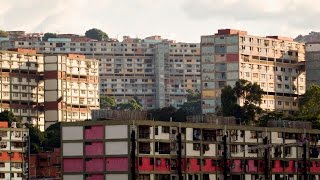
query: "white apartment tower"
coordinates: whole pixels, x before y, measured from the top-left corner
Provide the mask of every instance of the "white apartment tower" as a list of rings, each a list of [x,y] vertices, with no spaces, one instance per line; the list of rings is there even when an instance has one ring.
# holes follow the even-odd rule
[[[305,93],[306,84],[304,68],[305,44],[296,42],[289,38],[274,36],[263,37],[248,35],[246,31],[242,31],[229,29],[220,29],[215,35],[201,36],[202,90],[202,109],[203,113],[214,113],[216,109],[221,103],[221,89],[226,85],[233,86],[237,80],[242,79],[258,83],[264,92],[261,108],[272,111],[274,110],[288,112],[298,111],[298,100],[299,96]]]

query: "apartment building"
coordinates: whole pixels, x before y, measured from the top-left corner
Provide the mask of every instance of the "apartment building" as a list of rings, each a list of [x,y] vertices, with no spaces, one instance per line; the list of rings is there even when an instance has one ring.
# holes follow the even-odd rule
[[[27,168],[28,162],[28,153],[27,146],[28,130],[24,128],[16,128],[13,123],[9,128],[8,122],[0,122],[0,139],[1,137],[0,144],[0,179],[5,179],[20,180],[28,178]]]
[[[115,97],[117,103],[127,102],[136,95],[145,109],[153,109],[172,105],[179,108],[186,100],[186,90],[200,91],[200,47],[199,43],[177,43],[171,40],[162,39],[160,36],[152,36],[144,39],[132,38],[125,36],[122,42],[110,39],[108,42],[88,41],[88,39],[70,38],[51,38],[46,41],[32,41],[28,40],[22,41],[16,40],[0,41],[0,49],[15,48],[19,47],[24,48],[30,48],[35,50],[39,53],[54,54],[64,54],[73,53],[82,54],[89,58],[100,59],[99,73],[100,77],[100,94]]]
[[[319,176],[319,138],[320,130],[304,129],[305,126],[297,124],[298,129],[291,128],[275,127],[229,126],[204,123],[187,123],[152,121],[144,120],[139,121],[119,120],[109,120],[107,121],[92,121],[68,123],[62,123],[62,176],[64,180],[86,179],[105,180],[125,180],[130,179],[131,175],[130,169],[131,165],[130,153],[132,148],[130,138],[131,131],[135,129],[136,157],[136,173],[139,180],[178,180],[177,141],[177,133],[181,131],[182,143],[182,173],[185,180],[216,180],[223,179],[223,153],[227,153],[227,176],[231,179],[248,180],[265,179],[265,147],[263,139],[267,137],[269,150],[269,167],[268,171],[270,179],[301,179],[304,171],[303,162],[303,143],[307,143],[307,172],[308,176],[318,180]],[[228,148],[224,151],[223,140],[223,135],[227,135],[226,143]]]
[[[16,51],[0,51],[0,94],[0,111],[8,110],[13,112],[14,115],[22,120],[22,122],[28,122],[31,124],[36,125],[39,129],[44,130],[44,91],[45,85],[43,77],[44,67],[44,57],[41,55],[37,55],[34,50],[17,49]]]
[[[0,83],[0,111],[8,110],[13,112],[15,116],[22,119],[22,122],[27,122],[37,126],[41,131],[56,122],[65,121],[74,121],[91,119],[91,109],[99,109],[99,87],[98,68],[99,64],[98,60],[86,59],[80,55],[45,55],[36,54],[35,50],[17,49],[13,51],[0,51],[0,56],[1,60],[0,67],[1,76]]]
[[[313,84],[320,86],[320,42],[314,42],[310,43],[307,43],[306,46],[306,76],[307,88],[311,87],[309,86]]]
[[[99,109],[99,77],[98,73],[99,61],[92,59],[86,59],[84,55],[68,54],[67,56],[63,55],[46,55],[45,58],[44,72],[45,88],[45,100],[44,104],[45,108],[45,128],[59,121],[83,121],[91,118],[91,110]]]
[[[242,79],[258,83],[264,92],[262,103],[260,107],[266,110],[274,110],[288,112],[298,111],[298,100],[299,96],[305,93],[306,83],[304,67],[305,53],[305,45],[302,43],[294,42],[292,39],[278,36],[269,36],[265,37],[249,35],[246,31],[235,30],[231,29],[219,29],[217,34],[212,35],[202,36],[201,39],[202,87],[202,98],[203,102],[202,107],[203,113],[214,113],[216,109],[221,103],[221,89],[226,85],[233,86],[237,80]],[[239,104],[243,103],[241,99]]]

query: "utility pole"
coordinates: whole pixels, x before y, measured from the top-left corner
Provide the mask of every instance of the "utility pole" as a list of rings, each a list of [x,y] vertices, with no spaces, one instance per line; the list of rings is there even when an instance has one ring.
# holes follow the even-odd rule
[[[227,180],[227,173],[228,169],[227,160],[227,135],[225,135],[222,137],[223,143],[223,151],[224,149],[223,156],[223,167],[224,165],[223,172],[224,180]]]
[[[178,180],[183,180],[182,173],[182,146],[181,133],[179,132],[177,136],[178,149],[177,152],[177,162],[178,168],[177,166],[178,176]]]
[[[308,180],[308,169],[307,154],[307,141],[305,141],[303,145],[303,164],[304,170],[303,172],[304,180]]]
[[[269,149],[270,148],[266,147],[264,153],[264,157],[265,165],[264,170],[265,172],[264,171],[265,175],[265,180],[269,180]],[[267,145],[268,145],[268,137],[266,136],[263,140],[264,144]]]
[[[131,135],[131,180],[136,180],[136,156],[135,152],[136,148],[135,136],[135,132],[136,131],[132,130]]]

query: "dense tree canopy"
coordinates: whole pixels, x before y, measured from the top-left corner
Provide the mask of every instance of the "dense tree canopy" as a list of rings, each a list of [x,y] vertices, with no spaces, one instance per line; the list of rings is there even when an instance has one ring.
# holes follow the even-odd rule
[[[116,102],[114,97],[106,96],[101,96],[100,99],[100,108],[103,109],[112,109],[116,106]]]
[[[48,32],[46,33],[45,33],[42,39],[44,41],[46,41],[50,38],[56,38],[57,36],[57,34],[56,33],[52,33]]]
[[[300,99],[299,104],[299,115],[302,116],[306,116],[315,118],[320,119],[320,87],[315,85],[311,85],[304,95],[304,97]]]
[[[129,102],[125,103],[121,103],[116,105],[115,108],[117,110],[136,110],[140,111],[143,110],[143,106],[142,106],[137,98],[132,98],[134,99],[129,100]]]
[[[221,109],[222,115],[227,116],[234,116],[244,122],[250,123],[254,121],[256,117],[256,115],[261,114],[262,110],[259,106],[261,104],[262,100],[263,91],[257,83],[252,83],[246,80],[240,79],[235,84],[233,88],[230,86],[226,86],[222,89],[221,100]],[[239,106],[238,103],[241,100],[239,99],[243,100],[243,106]]]
[[[94,39],[99,41],[103,41],[108,39],[108,35],[106,33],[99,29],[93,28],[91,29],[90,29],[85,32],[85,36],[89,38]]]

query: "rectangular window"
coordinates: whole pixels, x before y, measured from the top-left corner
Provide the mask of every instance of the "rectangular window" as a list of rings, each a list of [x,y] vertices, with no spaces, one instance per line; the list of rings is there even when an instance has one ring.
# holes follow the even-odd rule
[[[162,133],[169,133],[170,131],[170,130],[169,126],[162,126]]]

